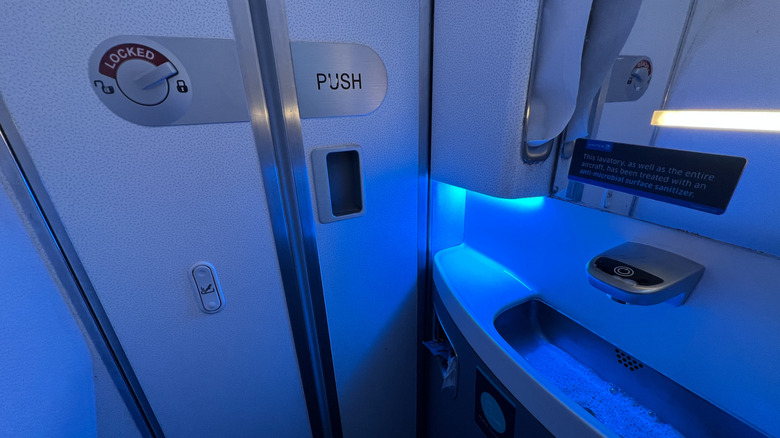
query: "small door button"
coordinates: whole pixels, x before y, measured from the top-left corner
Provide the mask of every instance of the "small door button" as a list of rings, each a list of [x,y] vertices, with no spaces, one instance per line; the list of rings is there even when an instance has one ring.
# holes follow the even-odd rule
[[[220,310],[224,304],[224,300],[221,289],[216,274],[216,269],[209,263],[203,262],[195,265],[191,271],[199,302],[202,310],[207,313],[214,313]]]
[[[204,301],[203,304],[206,310],[213,311],[211,312],[218,310],[220,306],[219,302],[215,300],[207,300],[209,301]]]

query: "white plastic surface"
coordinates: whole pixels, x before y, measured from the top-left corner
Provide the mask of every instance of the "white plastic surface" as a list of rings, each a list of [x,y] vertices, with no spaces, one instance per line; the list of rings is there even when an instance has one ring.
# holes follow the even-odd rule
[[[555,436],[592,437],[615,436],[581,407],[572,401],[537,371],[499,335],[493,324],[494,320],[501,311],[539,295],[502,266],[464,244],[438,252],[434,258],[434,282],[438,293],[455,324],[480,358],[513,396]]]
[[[611,74],[624,73],[618,81],[614,77],[598,123],[598,130],[591,134],[593,138],[609,141],[648,145],[655,128],[649,124],[653,113],[662,106],[673,64],[689,8],[689,1],[671,0],[643,1],[633,27],[620,53],[627,58],[624,62],[618,59]],[[649,85],[638,100],[609,102],[609,95],[613,94],[612,87],[619,88],[619,83],[625,84],[635,65],[643,56],[652,60],[652,78]],[[627,98],[629,93],[618,89],[616,94]]]
[[[124,35],[111,37],[98,44],[89,58],[88,78],[96,95],[112,112],[125,119],[142,125],[155,126],[171,124],[182,117],[189,109],[192,99],[192,92],[181,93],[177,91],[175,85],[176,81],[192,82],[182,61],[170,50],[155,40],[141,36]],[[103,87],[112,87],[107,90]]]
[[[305,437],[311,435],[254,140],[249,123],[159,127],[146,127],[127,122],[109,111],[96,97],[87,78],[87,61],[96,45],[114,35],[161,35],[230,39],[233,35],[226,3],[218,0],[187,3],[170,0],[143,0],[131,2],[57,2],[12,0],[3,4],[0,56],[0,89],[60,217],[91,280],[166,436],[244,436]],[[198,260],[208,260],[219,268],[220,281],[229,292],[229,305],[215,315],[203,314],[193,296],[189,270]]]
[[[531,145],[539,146],[560,135],[568,123],[576,107],[580,78],[581,59],[592,1],[545,0],[542,4],[541,20],[538,38],[535,70],[529,97],[530,103],[527,128],[527,140]]]
[[[200,262],[191,269],[191,275],[195,288],[197,300],[200,305],[202,310],[206,313],[215,313],[223,308],[225,301],[221,286],[218,279],[215,266],[207,262]]]
[[[416,401],[417,247],[418,128],[419,26],[419,1],[345,0],[319,2],[288,0],[286,6],[291,40],[354,43],[367,45],[381,58],[387,71],[388,86],[386,98],[376,110],[365,116],[319,118],[302,120],[304,146],[308,157],[314,147],[352,143],[360,145],[366,205],[364,216],[327,224],[318,224],[316,230],[342,424],[345,438],[390,438],[415,436]]]
[[[780,95],[780,82],[775,79],[776,64],[773,55],[780,44],[780,29],[777,25],[780,3],[772,0],[752,1],[737,8],[733,3],[713,0],[698,0],[676,82],[670,91],[667,109],[775,110],[780,109],[776,96]],[[780,256],[780,228],[773,225],[780,222],[780,191],[773,189],[780,152],[777,147],[780,135],[776,133],[758,133],[672,128],[660,128],[656,146],[746,157],[748,161],[728,208],[723,215],[718,216],[642,198],[637,204],[635,218],[681,229],[733,244]]]
[[[776,317],[780,306],[776,285],[780,279],[780,262],[775,258],[690,234],[548,198],[533,208],[521,209],[505,201],[469,194],[467,198],[465,242],[472,249],[524,283],[551,306],[654,369],[714,404],[773,436],[780,435],[780,424],[775,407],[780,405],[780,370],[775,365],[780,359],[780,323]],[[583,270],[591,257],[626,241],[645,243],[695,260],[707,268],[696,289],[683,306],[633,306],[616,303],[588,284]],[[460,281],[454,282],[461,295],[493,310],[523,299],[520,293],[498,292],[502,275],[496,269],[474,276],[461,288]],[[484,340],[473,344],[480,353]],[[523,233],[526,228],[534,228],[538,233]],[[470,276],[457,272],[458,279]]]
[[[97,437],[96,400],[91,357],[81,333],[59,291],[18,216],[14,207],[0,185],[0,283],[6,293],[3,304],[0,308],[0,412],[0,435],[10,437],[35,437],[54,436]],[[126,436],[132,436],[133,430],[126,430]]]
[[[538,0],[521,0],[484,7],[467,1],[439,2],[435,4],[433,70],[431,176],[435,180],[502,198],[515,198],[548,194],[554,160],[550,159],[541,164],[527,165],[522,162],[521,149],[524,116],[539,4]]]

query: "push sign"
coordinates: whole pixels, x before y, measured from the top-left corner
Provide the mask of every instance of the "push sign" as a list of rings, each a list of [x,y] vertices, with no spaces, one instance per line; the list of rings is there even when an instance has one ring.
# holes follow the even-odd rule
[[[387,91],[387,73],[384,65],[377,53],[367,46],[358,44],[307,42],[291,42],[291,49],[296,87],[301,118],[347,116],[368,114],[378,108],[384,99]]]

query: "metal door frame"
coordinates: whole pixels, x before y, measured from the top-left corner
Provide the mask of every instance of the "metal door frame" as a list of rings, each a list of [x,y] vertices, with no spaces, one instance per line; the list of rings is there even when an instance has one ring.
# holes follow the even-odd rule
[[[313,210],[294,78],[289,36],[283,0],[231,0],[229,4],[260,165],[266,194],[299,368],[313,437],[341,438],[342,432],[337,391],[319,259]]]
[[[423,342],[431,338],[433,323],[432,273],[431,269],[433,256],[430,252],[430,235],[431,231],[430,202],[431,181],[430,176],[431,123],[433,63],[433,20],[434,0],[419,0],[419,77],[418,168],[417,268],[418,272],[417,287],[417,413],[416,425],[418,438],[425,436],[427,429],[426,407],[428,403],[427,364],[430,359]]]

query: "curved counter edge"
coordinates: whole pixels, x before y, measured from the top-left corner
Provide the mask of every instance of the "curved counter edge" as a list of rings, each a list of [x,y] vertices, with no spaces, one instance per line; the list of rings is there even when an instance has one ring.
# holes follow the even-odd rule
[[[556,437],[616,437],[617,435],[595,419],[539,373],[500,336],[493,324],[496,317],[505,310],[532,298],[539,298],[538,294],[509,270],[465,244],[437,252],[434,257],[433,275],[435,290],[457,327],[480,358],[517,400],[521,403]]]

